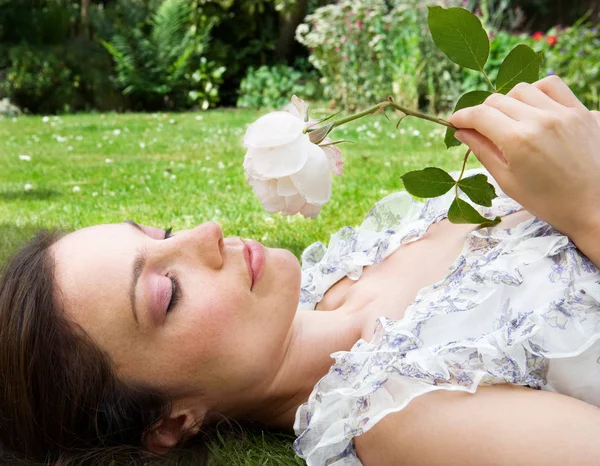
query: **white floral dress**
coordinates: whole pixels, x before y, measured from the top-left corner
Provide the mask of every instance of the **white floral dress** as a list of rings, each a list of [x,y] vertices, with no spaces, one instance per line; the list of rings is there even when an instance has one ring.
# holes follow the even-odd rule
[[[307,402],[298,408],[294,428],[298,437],[294,444],[296,452],[311,466],[332,465],[339,466],[360,465],[352,439],[367,431],[387,414],[402,410],[415,397],[436,390],[476,391],[478,386],[508,383],[565,394],[600,406],[600,273],[591,261],[579,251],[569,239],[541,220],[532,218],[508,230],[501,226],[474,231],[468,235],[461,253],[441,281],[421,289],[401,320],[379,318],[371,341],[359,340],[351,350],[331,354],[335,361],[328,373],[316,385]],[[345,276],[358,280],[364,267],[380,262],[402,244],[419,239],[432,224],[445,218],[454,193],[423,203],[413,200],[407,193],[399,192],[388,196],[375,205],[359,228],[345,227],[332,236],[328,248],[317,242],[307,248],[302,257],[303,276],[299,309],[314,309],[329,287]],[[520,210],[521,206],[496,188],[499,195],[492,207],[479,209],[486,216],[503,216]]]

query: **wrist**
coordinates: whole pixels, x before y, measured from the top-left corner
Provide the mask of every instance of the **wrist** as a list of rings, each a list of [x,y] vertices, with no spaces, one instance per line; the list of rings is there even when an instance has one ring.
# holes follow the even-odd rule
[[[583,222],[574,229],[572,233],[567,233],[570,238],[577,247],[596,264],[596,266],[600,267],[600,209],[596,209],[599,211],[593,215],[587,216],[585,217]]]

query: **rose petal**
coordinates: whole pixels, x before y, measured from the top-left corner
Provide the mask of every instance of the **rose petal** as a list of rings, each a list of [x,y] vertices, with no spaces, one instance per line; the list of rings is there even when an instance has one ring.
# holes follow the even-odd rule
[[[277,180],[277,194],[280,196],[292,196],[298,194],[298,191],[291,180],[289,176],[287,176]]]
[[[264,181],[273,179],[267,176],[263,176],[259,173],[253,170],[253,166],[254,160],[249,150],[244,159],[243,165],[247,178],[251,178],[255,180],[262,180]]]
[[[293,215],[297,214],[306,203],[306,201],[301,195],[297,194],[296,195],[290,196],[285,197],[285,203],[286,207],[282,211],[282,215]]]
[[[307,134],[300,134],[297,138],[286,144],[265,148],[249,148],[244,161],[244,167],[248,173],[252,175],[256,178],[264,179],[273,178],[280,178],[297,172],[305,165],[311,144]]]
[[[313,219],[317,217],[323,207],[315,205],[308,203],[306,203],[302,208],[299,213],[305,217],[306,218],[311,218]]]
[[[265,181],[248,178],[248,182],[252,188],[253,191],[259,199],[266,212],[272,214],[283,210],[286,206],[284,198],[277,195],[277,181],[273,180]]]
[[[244,137],[244,146],[251,148],[263,148],[277,146],[291,142],[301,135],[304,128],[304,121],[288,112],[277,111],[279,112],[272,112],[259,118],[259,119],[249,126]]]
[[[296,173],[289,176],[301,195],[305,197],[307,202],[318,205],[323,205],[330,199],[332,184],[329,172],[328,162],[324,152],[319,146],[311,143],[309,149],[305,165]]]
[[[327,158],[330,170],[333,174],[337,176],[341,176],[344,170],[343,167],[342,152],[337,146],[333,145],[329,145],[325,146],[321,146]],[[323,144],[331,144],[332,140],[328,138],[323,139]]]
[[[301,99],[294,95],[293,95],[290,103],[285,108],[286,111],[305,122],[307,119],[307,113],[309,105]]]

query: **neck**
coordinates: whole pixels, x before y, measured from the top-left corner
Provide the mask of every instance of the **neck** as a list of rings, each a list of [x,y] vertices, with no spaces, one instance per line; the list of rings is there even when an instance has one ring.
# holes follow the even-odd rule
[[[294,423],[296,411],[301,404],[306,402],[316,383],[326,374],[333,363],[330,354],[339,351],[348,351],[360,339],[363,326],[360,314],[339,309],[335,311],[297,311],[288,340],[287,349],[277,372],[262,392],[261,399],[252,404],[258,408],[250,412],[245,413],[245,417],[274,428],[291,431]]]

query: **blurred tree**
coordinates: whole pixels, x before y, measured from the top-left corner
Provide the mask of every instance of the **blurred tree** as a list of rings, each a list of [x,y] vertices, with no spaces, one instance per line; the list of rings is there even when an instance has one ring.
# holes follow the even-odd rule
[[[279,29],[274,58],[275,62],[282,62],[288,60],[294,41],[295,31],[298,25],[301,23],[307,12],[308,6],[308,0],[296,0],[292,7],[281,9],[279,17]]]
[[[89,11],[91,0],[81,0],[80,12],[80,16],[79,33],[81,36],[90,37],[92,32],[89,30]]]

